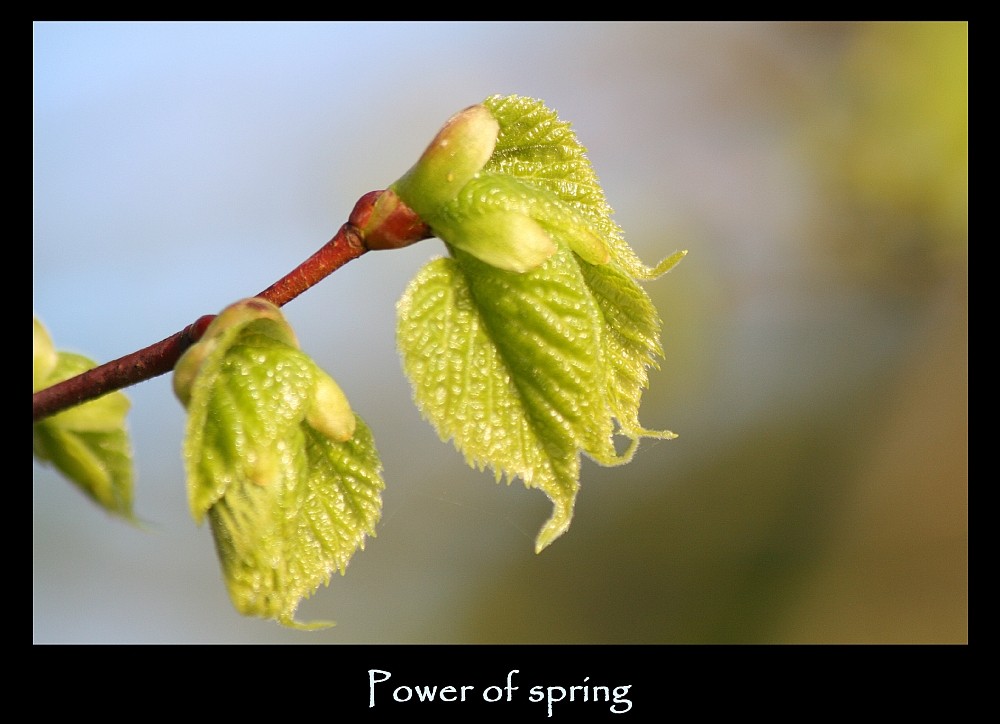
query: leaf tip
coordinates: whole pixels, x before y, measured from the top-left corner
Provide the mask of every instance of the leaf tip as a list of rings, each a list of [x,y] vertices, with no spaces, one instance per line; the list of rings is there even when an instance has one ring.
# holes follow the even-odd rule
[[[540,530],[535,543],[535,553],[539,554],[569,529],[573,514],[573,502],[554,501],[554,507],[553,514]]]
[[[337,622],[321,620],[306,622],[300,622],[294,619],[294,615],[282,615],[277,618],[278,623],[284,627],[300,631],[313,631],[327,629],[335,627]]]
[[[666,257],[654,266],[648,267],[642,264],[629,264],[628,269],[637,279],[648,280],[656,279],[670,271],[688,254],[688,250],[680,250]]]

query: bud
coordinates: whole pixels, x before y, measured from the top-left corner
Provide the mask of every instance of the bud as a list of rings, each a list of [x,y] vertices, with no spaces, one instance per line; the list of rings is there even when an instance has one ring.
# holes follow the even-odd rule
[[[299,349],[299,344],[294,332],[288,324],[277,306],[266,300],[254,297],[235,302],[222,311],[207,327],[199,341],[186,350],[174,367],[173,386],[175,394],[186,408],[190,400],[192,386],[207,357],[215,350],[219,342],[229,331],[252,324],[256,326],[256,330],[284,344]]]
[[[58,354],[46,329],[37,319],[33,318],[33,391],[37,391],[45,386],[49,377],[56,367],[58,359]]]
[[[499,133],[499,123],[484,105],[478,104],[467,108],[451,117],[437,134],[416,164],[391,187],[407,205],[422,218],[433,226],[433,221],[442,206],[455,198],[460,190],[483,168],[493,153]]]
[[[350,223],[358,229],[368,249],[375,250],[398,249],[434,235],[424,221],[391,189],[382,191],[369,192],[359,199],[349,219]]]
[[[322,370],[318,370],[315,389],[306,414],[306,422],[312,427],[329,438],[337,442],[345,442],[353,437],[356,426],[356,418],[344,393],[334,380]]]
[[[558,181],[558,173],[551,178],[545,173],[520,179],[507,170],[484,170],[494,153],[500,132],[500,122],[491,108],[483,103],[458,112],[445,124],[417,162],[404,176],[377,197],[365,197],[352,214],[352,221],[362,232],[370,248],[397,248],[416,236],[418,228],[490,265],[506,271],[524,273],[540,266],[555,253],[560,243],[566,244],[584,261],[596,265],[609,263],[610,251],[606,240],[592,228],[594,221],[558,195],[558,184],[539,183],[539,178]],[[560,159],[569,153],[564,147],[556,147]],[[528,148],[533,148],[537,140],[525,139]],[[505,155],[511,150],[509,137],[505,141]],[[537,171],[537,160],[525,165]]]
[[[539,223],[530,217],[517,212],[497,210],[480,215],[471,216],[463,221],[447,234],[446,240],[454,246],[499,269],[521,273],[534,269],[546,261],[556,250],[556,245],[552,238]]]

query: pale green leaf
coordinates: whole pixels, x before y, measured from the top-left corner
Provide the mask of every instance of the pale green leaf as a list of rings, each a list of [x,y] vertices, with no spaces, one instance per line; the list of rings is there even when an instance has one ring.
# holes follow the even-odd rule
[[[208,513],[231,599],[241,614],[275,619],[284,625],[304,629],[328,626],[326,622],[299,623],[293,618],[300,601],[328,582],[334,569],[343,574],[356,550],[363,549],[366,535],[373,535],[381,513],[381,466],[369,428],[359,418],[353,438],[346,442],[335,442],[304,423],[288,437],[290,445],[301,446],[302,454],[288,457],[285,467],[264,484],[240,475]]]
[[[300,601],[328,582],[334,569],[343,572],[352,556],[374,532],[381,510],[381,466],[369,429],[353,414],[337,384],[298,348],[290,328],[274,306],[254,299],[227,308],[178,364],[178,396],[187,401],[188,419],[184,448],[191,512],[197,522],[208,514],[231,598],[241,614],[275,619],[284,625],[306,628],[328,625],[322,622],[302,625],[293,619]]]
[[[104,432],[79,432],[43,421],[33,426],[33,454],[38,460],[52,465],[64,476],[79,487],[82,491],[109,512],[127,519],[133,519],[133,476],[132,453],[128,435],[124,429]]]
[[[638,346],[644,337],[658,329],[658,317],[636,318],[647,326],[632,334],[609,329],[609,315],[618,320],[649,309],[621,294],[619,299],[594,292],[587,284],[579,263],[566,248],[538,269],[522,274],[500,271],[456,249],[454,259],[439,259],[427,265],[409,285],[398,306],[398,341],[405,371],[413,384],[416,404],[444,439],[452,439],[471,465],[493,468],[497,476],[520,477],[528,487],[541,488],[554,503],[554,512],[535,544],[539,551],[568,529],[579,484],[579,454],[583,452],[604,465],[619,462],[612,442],[616,417],[622,425],[621,432],[634,439],[649,434],[637,424],[638,390],[645,385],[645,368],[659,348]],[[624,355],[621,360],[608,361],[608,354]]]
[[[430,226],[447,243],[452,258],[432,261],[410,283],[398,305],[397,337],[404,368],[413,386],[415,402],[443,439],[451,439],[472,466],[492,468],[498,480],[521,478],[527,486],[541,488],[553,502],[554,512],[535,540],[539,552],[569,528],[579,484],[581,453],[606,466],[628,462],[642,437],[674,438],[673,432],[647,430],[639,423],[638,410],[650,369],[662,355],[659,314],[637,280],[654,277],[675,265],[684,253],[671,254],[653,269],[644,265],[625,242],[583,148],[568,125],[537,99],[493,96],[484,102],[501,127],[493,154],[476,176],[430,214]],[[617,453],[613,438],[617,434],[629,439],[624,453]],[[542,253],[544,236],[553,241],[553,251]]]
[[[123,392],[114,392],[48,417],[33,425],[33,456],[41,462],[51,465],[107,511],[127,519],[133,519],[133,488],[134,476],[131,446],[125,423],[129,405],[128,399]],[[36,319],[34,323],[33,391],[44,389],[95,367],[95,362],[79,354],[56,351],[46,330]]]
[[[659,337],[661,325],[659,314],[646,293],[635,281],[614,265],[598,265],[581,264],[580,268],[588,288],[602,315],[603,346],[604,358],[607,364],[607,387],[609,404],[622,434],[630,439],[632,443],[627,452],[617,460],[610,459],[600,460],[606,464],[629,461],[641,437],[674,438],[674,432],[647,430],[637,421],[642,392],[648,387],[648,368],[656,368],[663,352]]]
[[[187,468],[189,499],[192,515],[197,523],[237,479],[259,480],[262,486],[282,469],[291,465],[292,458],[305,452],[302,443],[295,450],[285,441],[297,431],[305,417],[307,403],[314,386],[315,367],[305,355],[293,348],[273,343],[269,337],[235,329],[231,339],[219,344],[206,360],[192,389],[184,447]]]
[[[584,147],[578,140],[569,123],[560,119],[556,112],[539,100],[516,95],[506,96],[495,95],[485,99],[484,104],[499,121],[500,130],[493,155],[484,168],[485,172],[513,178],[557,198],[561,214],[571,213],[580,218],[583,227],[602,239],[615,262],[634,279],[650,279],[660,276],[677,263],[684,253],[671,255],[652,268],[645,265],[626,242],[622,230],[612,218],[613,213]],[[563,240],[573,248],[572,236]]]

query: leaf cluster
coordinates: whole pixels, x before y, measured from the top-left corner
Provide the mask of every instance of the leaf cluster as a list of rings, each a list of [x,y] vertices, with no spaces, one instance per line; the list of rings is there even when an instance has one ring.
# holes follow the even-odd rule
[[[387,248],[433,234],[444,241],[449,255],[429,262],[414,276],[397,305],[397,346],[418,407],[443,440],[451,440],[472,467],[492,470],[497,481],[517,479],[549,496],[554,511],[536,537],[538,553],[569,529],[579,488],[582,456],[608,466],[629,462],[643,437],[672,438],[674,433],[643,428],[638,411],[650,370],[662,356],[660,316],[639,282],[664,274],[684,256],[675,252],[653,267],[645,266],[625,241],[584,149],[569,125],[538,100],[517,96],[492,96],[450,118],[411,170],[371,200],[357,234]],[[376,531],[381,512],[382,467],[370,428],[354,412],[339,385],[305,353],[277,305],[260,298],[239,300],[222,311],[174,366],[174,391],[188,413],[183,452],[191,513],[196,522],[209,521],[231,599],[238,611],[304,629],[328,624],[295,621],[297,605],[348,563]],[[119,391],[34,423],[34,457],[55,466],[97,502],[115,514],[132,517],[131,453],[124,421],[129,402]],[[55,349],[41,324],[35,319],[33,390],[37,391],[94,366],[91,360]]]

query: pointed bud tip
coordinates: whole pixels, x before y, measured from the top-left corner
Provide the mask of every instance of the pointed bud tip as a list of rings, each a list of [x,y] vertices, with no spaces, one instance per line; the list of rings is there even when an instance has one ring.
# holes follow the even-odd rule
[[[487,106],[477,104],[466,108],[452,116],[442,127],[423,153],[417,163],[401,178],[392,187],[407,204],[426,220],[435,215],[444,204],[454,199],[462,188],[481,171],[493,154],[500,129],[499,123]]]

